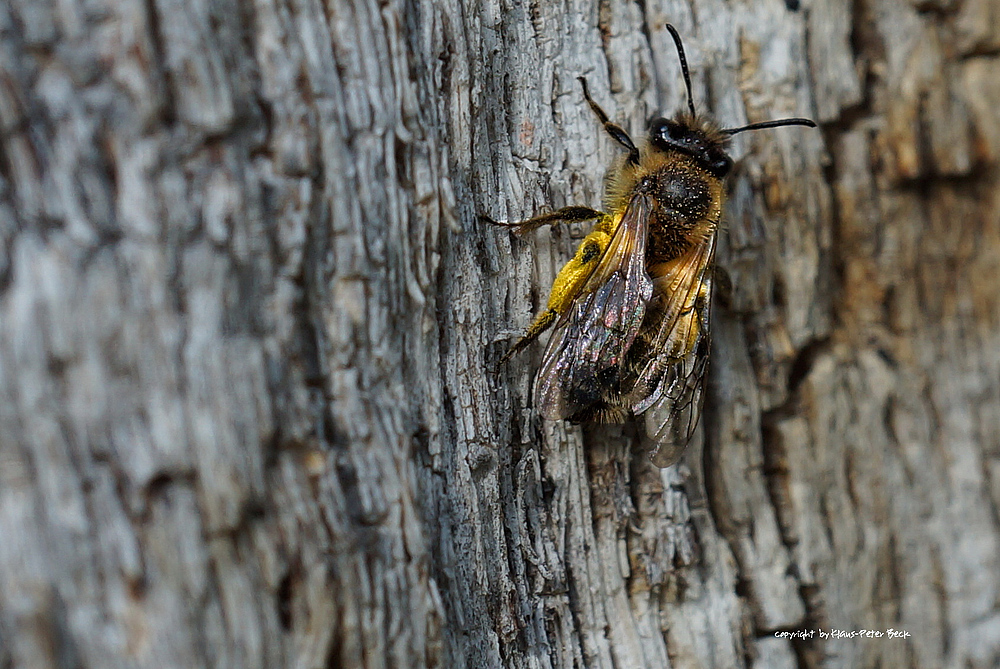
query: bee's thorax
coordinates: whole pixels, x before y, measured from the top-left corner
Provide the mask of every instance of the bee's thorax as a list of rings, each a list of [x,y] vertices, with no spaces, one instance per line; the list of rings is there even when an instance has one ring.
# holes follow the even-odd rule
[[[653,203],[646,254],[651,264],[670,260],[686,252],[692,245],[701,241],[707,232],[717,224],[721,210],[722,189],[720,180],[707,172],[685,156],[679,156],[675,154],[656,169],[643,176],[636,186],[636,191],[648,193]]]

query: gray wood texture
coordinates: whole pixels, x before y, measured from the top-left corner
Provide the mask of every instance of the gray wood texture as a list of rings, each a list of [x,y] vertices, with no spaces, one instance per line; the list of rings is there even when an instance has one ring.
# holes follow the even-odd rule
[[[0,5],[0,667],[588,668],[835,667],[983,668],[1000,666],[1000,7],[996,0],[770,0],[763,2],[357,0],[11,0]],[[477,213],[511,221],[566,204],[600,205],[604,172],[620,151],[583,103],[578,75],[613,119],[638,137],[648,117],[678,109],[685,100],[668,20],[685,37],[698,107],[728,126],[786,116],[813,116],[822,129],[788,128],[739,135],[719,257],[713,353],[703,427],[681,465],[660,471],[633,453],[629,429],[544,422],[530,405],[530,382],[542,349],[534,347],[497,371],[496,360],[544,301],[550,281],[586,229],[566,225],[518,239],[478,221]],[[907,631],[908,638],[789,638],[783,631]]]

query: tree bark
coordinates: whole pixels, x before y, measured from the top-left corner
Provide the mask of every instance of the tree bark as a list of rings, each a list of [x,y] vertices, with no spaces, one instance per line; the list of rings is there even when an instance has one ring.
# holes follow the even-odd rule
[[[1000,236],[1000,6],[995,0],[721,2],[464,3],[451,0],[237,2],[233,0],[10,0],[0,16],[0,667],[927,667],[991,667],[1000,664]],[[632,429],[546,422],[531,408],[530,383],[542,350],[537,346],[497,370],[500,355],[542,305],[550,282],[585,230],[576,224],[517,238],[477,220],[478,213],[512,221],[567,204],[600,205],[605,170],[620,152],[584,103],[577,77],[586,75],[594,98],[636,138],[651,115],[674,113],[686,100],[667,21],[684,36],[697,106],[727,126],[788,116],[812,116],[822,129],[784,128],[738,135],[718,263],[707,401],[698,437],[680,465],[659,471],[634,450]],[[876,629],[882,637],[832,635]]]

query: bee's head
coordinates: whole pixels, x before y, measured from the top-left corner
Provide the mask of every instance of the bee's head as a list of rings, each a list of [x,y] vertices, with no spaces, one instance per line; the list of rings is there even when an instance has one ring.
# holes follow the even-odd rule
[[[655,148],[665,151],[676,151],[691,157],[712,175],[720,179],[726,177],[733,165],[731,158],[725,153],[722,140],[711,136],[705,131],[683,121],[658,118],[650,123],[650,142]]]
[[[702,117],[698,117],[692,100],[690,75],[680,35],[672,25],[666,24],[666,28],[671,35],[676,46],[687,93],[687,113],[681,113],[673,120],[662,118],[654,119],[650,125],[650,142],[653,147],[665,151],[676,151],[691,157],[711,174],[721,179],[727,175],[733,166],[732,160],[724,151],[725,144],[732,135],[745,131],[791,125],[817,127],[814,121],[802,118],[784,119],[754,123],[737,128],[719,129]]]

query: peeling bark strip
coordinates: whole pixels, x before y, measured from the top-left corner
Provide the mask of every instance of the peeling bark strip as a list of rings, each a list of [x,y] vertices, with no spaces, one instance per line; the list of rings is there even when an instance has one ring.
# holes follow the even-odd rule
[[[1000,135],[1000,15],[995,2],[773,2],[745,5],[617,2],[517,3],[177,0],[70,2],[10,0],[0,16],[0,667],[992,667],[1000,663]],[[530,408],[529,384],[538,349],[496,374],[488,371],[514,330],[526,324],[582,229],[538,232],[526,244],[476,222],[476,213],[512,220],[570,203],[600,204],[603,171],[618,152],[583,104],[575,78],[583,75],[612,120],[637,133],[647,117],[679,108],[684,94],[666,21],[685,36],[698,103],[730,126],[801,112],[822,121],[824,132],[738,136],[733,149],[738,162],[720,248],[715,343],[702,441],[678,467],[660,472],[630,454],[631,434],[540,421]],[[891,628],[912,636],[892,639],[849,634]]]

